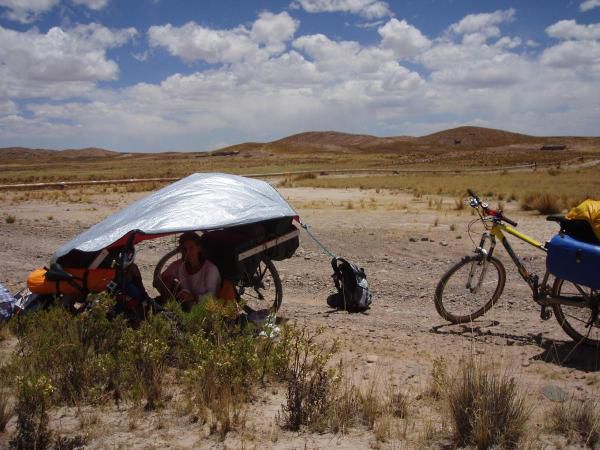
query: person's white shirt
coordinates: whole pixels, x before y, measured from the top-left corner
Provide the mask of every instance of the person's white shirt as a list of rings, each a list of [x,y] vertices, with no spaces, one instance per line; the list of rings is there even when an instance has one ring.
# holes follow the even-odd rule
[[[179,259],[168,266],[161,276],[166,277],[171,277],[179,279],[179,287],[182,292],[188,292],[194,295],[198,300],[207,295],[211,295],[216,296],[217,291],[221,283],[221,277],[218,268],[209,260],[205,259],[200,269],[196,272],[192,274],[188,273],[183,260]]]

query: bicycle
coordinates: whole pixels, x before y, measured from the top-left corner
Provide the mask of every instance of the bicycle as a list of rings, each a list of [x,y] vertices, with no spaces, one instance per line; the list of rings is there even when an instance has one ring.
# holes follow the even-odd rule
[[[443,318],[454,324],[467,323],[479,318],[492,308],[501,296],[506,282],[506,271],[502,262],[493,256],[497,240],[501,242],[522,277],[532,291],[534,301],[541,307],[540,316],[543,321],[552,318],[552,312],[561,327],[574,341],[588,345],[600,346],[600,290],[555,277],[554,281],[550,283],[551,274],[546,270],[541,282],[538,275],[528,271],[511,246],[505,234],[511,235],[547,253],[546,245],[516,230],[517,223],[504,216],[502,210],[494,210],[469,189],[469,205],[477,211],[479,218],[469,224],[469,232],[473,224],[481,221],[485,228],[474,255],[465,256],[444,274],[437,285],[434,300],[437,311]],[[563,216],[548,216],[546,220],[561,222],[565,220]]]

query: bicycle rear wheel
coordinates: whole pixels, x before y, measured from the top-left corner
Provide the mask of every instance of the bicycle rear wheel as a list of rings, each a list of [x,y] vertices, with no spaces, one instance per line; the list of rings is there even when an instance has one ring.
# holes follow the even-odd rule
[[[493,257],[488,258],[487,264],[484,264],[484,257],[479,255],[465,257],[446,272],[437,285],[434,301],[438,313],[445,319],[455,324],[470,322],[486,313],[496,302],[502,293],[506,278],[505,270],[501,262]]]
[[[282,303],[283,295],[282,285],[280,277],[273,263],[270,259],[263,257],[258,264],[253,269],[244,273],[240,281],[236,287],[239,296],[244,303],[246,307],[254,311],[262,311],[277,312]]]
[[[600,292],[595,291],[588,287],[578,285],[569,281],[556,278],[553,285],[552,294],[553,298],[567,297],[575,300],[579,299],[583,302],[587,296],[592,302],[592,307],[582,307],[558,304],[553,306],[554,313],[557,320],[562,328],[574,341],[588,345],[600,347],[600,321],[598,308],[600,308]]]

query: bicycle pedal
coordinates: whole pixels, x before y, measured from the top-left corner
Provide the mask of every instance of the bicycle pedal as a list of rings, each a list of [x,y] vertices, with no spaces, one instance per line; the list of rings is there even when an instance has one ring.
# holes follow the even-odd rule
[[[540,316],[541,320],[549,320],[552,316],[552,310],[546,307],[542,307],[540,312]]]

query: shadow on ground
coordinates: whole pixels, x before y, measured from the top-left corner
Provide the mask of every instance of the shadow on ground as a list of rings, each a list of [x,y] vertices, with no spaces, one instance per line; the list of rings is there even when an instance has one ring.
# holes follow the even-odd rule
[[[482,320],[480,321],[474,321],[467,324],[444,324],[435,326],[431,328],[431,332],[437,334],[458,336],[477,341],[484,342],[488,339],[493,339],[498,345],[533,345],[541,347],[544,341],[542,335],[530,333],[523,335],[510,333],[503,329],[500,330],[496,328],[500,325],[500,322],[493,320]]]
[[[539,360],[565,367],[591,372],[596,372],[600,371],[600,348],[585,345],[570,341],[565,342],[555,341],[545,341],[542,345],[545,350],[541,353],[532,357],[533,360]]]

